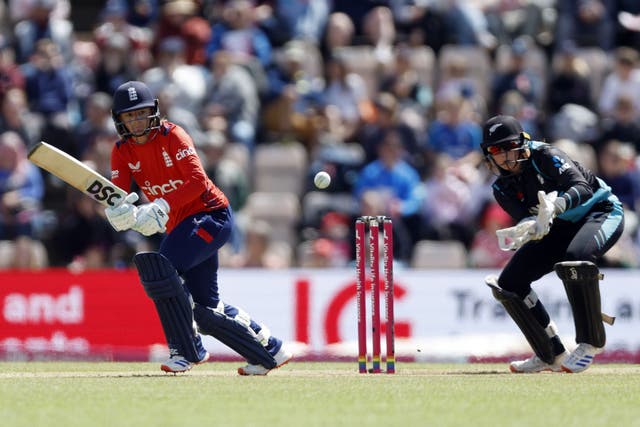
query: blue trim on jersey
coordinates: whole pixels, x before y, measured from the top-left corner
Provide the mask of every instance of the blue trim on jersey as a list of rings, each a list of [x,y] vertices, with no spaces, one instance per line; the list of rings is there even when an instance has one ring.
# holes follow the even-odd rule
[[[611,189],[606,183],[599,178],[596,178],[599,184],[600,188],[594,193],[592,197],[585,201],[585,202],[565,211],[558,216],[560,219],[573,222],[576,222],[583,218],[591,209],[596,203],[606,200],[619,203],[617,197],[612,194]]]
[[[599,249],[601,249],[604,245],[611,237],[617,229],[623,220],[623,209],[621,203],[615,195],[611,195],[608,199],[613,203],[613,210],[608,215],[601,227],[598,233],[594,238],[595,239]],[[597,236],[601,236],[602,244]]]

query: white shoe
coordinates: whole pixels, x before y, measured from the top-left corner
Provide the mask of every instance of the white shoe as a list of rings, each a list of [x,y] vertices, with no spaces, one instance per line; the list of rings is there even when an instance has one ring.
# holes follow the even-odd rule
[[[196,363],[193,363],[189,361],[182,356],[178,354],[171,355],[161,366],[161,370],[165,372],[172,373],[182,373],[190,370],[192,366],[206,362],[210,356],[208,351],[203,358],[203,359]]]
[[[244,376],[250,376],[254,375],[261,376],[267,375],[272,369],[276,369],[287,363],[292,359],[293,355],[287,350],[283,344],[281,348],[278,352],[274,357],[276,364],[275,368],[270,369],[263,367],[265,366],[259,365],[247,364],[246,366],[238,368],[238,374]]]
[[[569,354],[566,350],[565,352],[557,356],[552,364],[549,364],[541,360],[538,356],[534,355],[526,360],[511,362],[510,367],[511,372],[516,373],[536,373],[545,371],[560,372],[562,371],[562,363]]]
[[[569,373],[578,373],[588,369],[593,362],[596,355],[604,351],[604,348],[599,348],[586,343],[580,343],[571,353],[562,364],[562,370]]]

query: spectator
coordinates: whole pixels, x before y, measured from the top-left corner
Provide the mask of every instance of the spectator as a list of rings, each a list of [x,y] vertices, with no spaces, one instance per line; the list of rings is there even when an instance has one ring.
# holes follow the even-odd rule
[[[69,124],[68,109],[73,100],[72,87],[69,69],[66,65],[57,45],[47,38],[37,41],[36,49],[30,62],[24,66],[23,70],[26,77],[26,90],[31,110],[42,115],[47,122],[59,120]]]
[[[531,104],[527,103],[521,93],[515,90],[510,90],[504,94],[498,103],[497,112],[504,115],[510,115],[517,118],[521,123],[525,131],[531,134],[539,134],[539,129],[540,111],[532,106]]]
[[[421,170],[424,162],[424,156],[422,151],[417,142],[417,138],[414,130],[404,123],[399,120],[398,109],[398,99],[389,93],[381,92],[376,98],[374,102],[375,110],[374,120],[363,125],[358,139],[364,148],[366,157],[365,159],[367,163],[371,162],[378,157],[378,147],[384,139],[387,133],[392,130],[398,133],[401,139],[406,156],[406,160],[417,170]]]
[[[95,74],[100,58],[100,51],[97,45],[94,41],[88,41],[75,41],[73,48],[73,60],[69,67],[70,78],[72,82],[72,96],[75,101],[72,105],[71,116],[74,125],[79,124],[84,118],[84,111],[87,100],[95,91]]]
[[[35,226],[35,222],[41,209],[41,203],[44,193],[44,186],[39,169],[27,159],[25,143],[16,132],[5,132],[0,135],[0,240],[12,240],[14,247],[14,259],[8,264],[14,268],[25,269],[37,264],[36,253],[37,236]]]
[[[19,66],[15,60],[15,51],[14,49],[6,38],[0,34],[0,102],[10,88],[16,88],[25,89],[25,78]]]
[[[626,211],[636,211],[640,206],[640,176],[636,167],[635,160],[637,154],[632,145],[614,140],[610,140],[605,143],[599,156],[599,171],[602,178],[612,189],[618,197],[623,205]]]
[[[393,70],[381,79],[379,90],[381,92],[389,92],[397,98],[399,110],[400,120],[405,123],[416,131],[424,131],[426,127],[426,120],[427,114],[432,106],[433,100],[433,89],[422,76],[418,72],[411,62],[413,53],[411,48],[405,45],[395,47],[395,64]]]
[[[362,77],[350,71],[344,59],[338,56],[330,59],[325,63],[325,80],[326,84],[322,96],[322,101],[324,105],[324,114],[327,120],[329,132],[336,136],[343,141],[349,141],[357,132],[362,122],[364,110],[369,101],[365,84]]]
[[[424,199],[420,211],[422,219],[422,238],[432,240],[456,240],[462,242],[466,247],[470,247],[474,235],[475,219],[479,212],[479,206],[483,199],[483,194],[481,190],[482,180],[476,167],[468,164],[462,164],[456,165],[451,157],[445,156],[438,156],[431,175],[424,181],[423,188]]]
[[[443,12],[435,2],[427,2],[416,0],[390,0],[390,4],[396,23],[399,35],[403,41],[412,46],[421,46],[426,45],[432,48],[436,54],[439,52],[441,47],[448,42],[447,30],[449,30],[446,25]]]
[[[489,31],[489,25],[481,4],[464,0],[452,0],[445,2],[444,14],[448,38],[448,42],[454,44],[485,47],[483,48],[492,49],[496,47],[496,39]]]
[[[203,66],[186,64],[186,44],[180,37],[167,37],[160,43],[158,52],[157,65],[145,71],[142,75],[142,79],[154,93],[158,93],[169,84],[175,86],[178,92],[174,99],[174,105],[191,111],[198,116],[202,108],[202,104],[207,92],[207,69]]]
[[[396,32],[393,16],[389,8],[381,6],[378,6],[370,11],[365,17],[363,23],[363,30],[365,38],[365,42],[373,47],[373,55],[379,67],[385,70],[390,70],[393,65],[395,59],[394,57],[393,46],[395,42]]]
[[[404,160],[405,151],[398,131],[389,130],[378,148],[378,158],[364,166],[357,180],[354,195],[361,205],[361,215],[382,215],[391,217],[394,223],[396,238],[393,244],[398,246],[396,253],[399,259],[407,262],[411,254],[411,250],[416,236],[411,234],[410,230],[417,230],[419,225],[419,210],[422,199],[420,191],[420,178],[416,170]]]
[[[556,40],[559,44],[566,40],[572,40],[580,47],[599,47],[606,51],[610,50],[614,47],[615,35],[615,11],[616,5],[614,0],[558,0],[556,7],[557,11]]]
[[[325,61],[334,56],[339,48],[352,45],[355,31],[354,25],[350,18],[347,14],[339,12],[335,12],[330,15],[320,43],[320,50],[323,60]]]
[[[125,49],[128,67],[136,72],[142,72],[151,66],[153,59],[150,46],[154,37],[152,30],[147,27],[134,24],[128,21],[136,16],[136,10],[145,13],[142,9],[146,8],[151,12],[153,0],[134,1],[132,7],[126,4],[127,0],[107,0],[99,18],[99,22],[93,34],[96,42],[101,49]],[[106,92],[112,94],[113,90]],[[118,88],[119,84],[112,89]]]
[[[8,90],[2,100],[0,113],[0,134],[9,131],[15,132],[20,135],[21,140],[28,146],[36,143],[41,139],[42,129],[44,125],[42,118],[38,115],[33,113],[29,110],[26,92],[22,89],[18,88],[13,88]]]
[[[6,1],[8,8],[8,17],[13,25],[16,23],[29,18],[33,8],[38,2],[38,0],[8,0]],[[56,19],[68,19],[71,8],[70,1],[68,0],[54,0],[51,12],[49,17]]]
[[[492,202],[485,210],[481,217],[479,230],[474,235],[469,254],[470,262],[471,266],[475,268],[503,268],[514,253],[513,251],[504,251],[499,248],[498,241],[496,237],[496,230],[503,229],[512,226],[513,222],[506,212],[496,203]]]
[[[464,98],[459,94],[452,93],[441,99],[437,100],[437,106],[436,117],[429,126],[427,134],[428,139],[426,143],[427,161],[427,168],[436,156],[445,155],[459,162],[463,163],[468,161],[477,164],[479,158],[477,151],[481,141],[481,127],[471,119],[471,106],[468,100]]]
[[[636,116],[640,115],[640,70],[637,70],[639,55],[635,49],[626,47],[620,47],[615,50],[615,61],[613,70],[607,76],[604,81],[600,94],[598,109],[599,113],[604,117],[612,116],[616,100],[621,95],[629,96],[633,101],[634,113]]]
[[[278,47],[293,39],[308,41],[318,46],[327,22],[329,14],[330,4],[329,0],[271,0],[260,6],[257,11],[260,26],[268,36],[272,44]]]
[[[128,8],[127,21],[131,24],[139,28],[148,27],[153,27],[157,20],[160,13],[159,0],[125,0],[129,6]]]
[[[211,38],[211,28],[207,20],[199,15],[199,8],[198,3],[194,0],[171,0],[164,3],[161,8],[161,12],[155,35],[155,39],[156,43],[153,50],[156,54],[159,50],[159,46],[167,37],[178,37],[184,42],[185,52],[185,63],[191,65],[206,65],[207,59],[206,47]]]
[[[113,125],[111,115],[111,96],[102,92],[94,92],[88,99],[85,108],[84,114],[85,118],[74,130],[75,138],[77,142],[79,156],[82,157],[87,149],[95,144],[98,137],[108,135],[117,138]]]
[[[260,105],[256,84],[248,71],[243,67],[232,63],[231,53],[220,49],[213,57],[211,66],[212,82],[204,101],[204,117],[206,130],[214,130],[227,133],[230,140],[243,144],[252,152],[255,142],[256,130]]]
[[[480,87],[483,83],[479,83],[477,79],[473,77],[470,65],[469,60],[462,52],[451,56],[438,83],[435,98],[440,99],[450,97],[461,96],[468,100],[473,113],[477,114],[480,118],[486,116],[487,108],[487,101],[483,94],[487,92],[486,87]]]
[[[213,25],[211,39],[207,47],[207,56],[210,61],[218,50],[225,50],[231,53],[233,62],[247,67],[256,81],[260,90],[264,90],[266,70],[272,65],[272,46],[264,32],[259,28],[254,20],[254,7],[249,0],[230,0],[223,5],[222,21]]]
[[[124,35],[119,33],[115,33],[103,42],[99,61],[95,73],[95,90],[109,94],[113,94],[120,85],[134,78],[136,71],[132,65],[130,59],[130,43]]]
[[[559,52],[557,64],[550,72],[550,79],[549,88],[547,91],[547,109],[550,114],[557,113],[565,104],[570,103],[584,106],[586,108],[593,110],[591,89],[589,77],[590,72],[589,65],[582,59],[577,56],[575,44],[570,41],[565,41],[561,47]]]
[[[238,253],[225,256],[221,254],[223,265],[233,268],[256,268],[279,269],[291,267],[291,248],[284,242],[275,242],[271,240],[271,235],[272,229],[268,222],[259,220],[248,219],[245,234],[244,248]]]
[[[320,77],[312,75],[305,66],[307,55],[304,46],[294,40],[283,47],[281,56],[269,73],[270,91],[264,99],[262,114],[262,123],[266,140],[281,140],[288,137],[301,142],[311,151],[318,143],[321,132],[325,129],[324,121],[321,117],[321,92],[323,88],[323,82]]]
[[[329,211],[322,216],[321,225],[317,236],[302,243],[299,247],[299,263],[301,267],[310,268],[342,268],[347,267],[351,260],[351,246],[350,218],[341,212]]]
[[[72,58],[72,46],[75,36],[71,22],[67,19],[60,16],[55,16],[54,11],[58,3],[58,0],[32,0],[26,16],[19,22],[15,24],[14,33],[16,41],[18,63],[21,64],[28,61],[31,56],[37,51],[37,45],[40,40],[47,39],[55,44],[63,59],[68,64]]]
[[[354,30],[355,44],[361,44],[364,33],[364,21],[367,14],[376,7],[379,2],[375,1],[370,1],[362,2],[350,0],[333,0],[333,6],[332,13],[342,13],[350,18],[350,20],[354,25]]]
[[[158,91],[158,98],[161,110],[161,114],[172,118],[172,122],[178,125],[187,131],[191,135],[193,140],[196,145],[201,144],[206,140],[205,132],[201,125],[200,118],[190,110],[175,103],[180,95],[180,90],[173,82]]]
[[[529,37],[541,45],[548,45],[552,40],[551,28],[542,12],[549,6],[542,2],[523,0],[498,0],[496,1],[486,2],[483,10],[488,24],[488,29],[497,39],[498,44],[509,44],[516,38],[523,36]]]
[[[223,133],[215,131],[208,131],[205,139],[202,144],[197,147],[202,153],[201,157],[206,174],[219,188],[225,192],[232,208],[236,211],[240,212],[245,205],[250,189],[250,183],[246,172],[240,164],[226,155],[232,143],[227,140]]]
[[[51,244],[54,249],[52,253],[55,257],[51,259],[52,265],[66,265],[77,270],[107,268],[115,265],[112,258],[112,250],[118,237],[104,216],[104,209],[92,199],[69,187],[67,191],[66,208],[59,212],[59,224],[51,238]]]
[[[640,153],[640,119],[637,112],[634,108],[634,100],[630,95],[623,94],[617,98],[616,105],[612,116],[602,119],[602,136],[594,147],[599,153],[603,145],[610,140],[616,140],[631,143],[637,153]]]
[[[527,102],[536,108],[541,108],[544,97],[544,88],[538,75],[527,67],[525,60],[529,47],[529,40],[522,38],[517,38],[512,44],[510,61],[508,69],[495,75],[491,91],[491,95],[494,103],[501,99],[504,94],[511,90],[515,90],[519,92]]]

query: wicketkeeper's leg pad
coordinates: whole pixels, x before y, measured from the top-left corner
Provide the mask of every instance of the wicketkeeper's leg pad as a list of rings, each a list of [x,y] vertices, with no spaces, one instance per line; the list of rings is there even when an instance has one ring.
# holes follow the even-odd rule
[[[205,334],[212,336],[245,358],[249,364],[261,365],[268,369],[276,368],[277,364],[273,356],[267,349],[270,337],[268,330],[265,326],[257,333],[251,328],[251,321],[247,314],[221,302],[214,308],[206,307],[196,303],[194,307],[194,315],[200,331]],[[234,316],[228,315],[231,311],[238,313]]]
[[[184,288],[181,280],[176,270],[168,259],[158,252],[140,252],[133,257],[142,284],[148,296],[153,300],[161,322],[170,351],[178,353],[191,362],[196,363],[200,361],[205,357],[206,353],[195,327],[191,300]]]
[[[532,290],[525,301],[515,293],[505,290],[500,287],[496,276],[490,276],[485,279],[485,283],[491,288],[494,297],[500,302],[522,332],[535,353],[540,359],[549,364],[553,363],[556,355],[552,346],[551,338],[557,335],[557,329],[554,322],[550,321],[546,327],[543,327],[533,314],[531,308],[535,306],[537,302],[537,295]]]
[[[554,268],[558,276],[563,282],[573,314],[577,343],[587,343],[599,348],[604,347],[606,340],[606,335],[602,319],[601,308],[601,300],[599,286],[599,281],[601,277],[598,267],[590,261],[567,261],[555,264]]]

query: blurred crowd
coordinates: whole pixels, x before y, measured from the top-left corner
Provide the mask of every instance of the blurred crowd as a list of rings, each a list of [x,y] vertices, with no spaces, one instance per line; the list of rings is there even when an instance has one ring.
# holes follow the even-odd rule
[[[626,206],[626,233],[602,263],[611,267],[637,267],[640,263],[640,243],[636,215],[640,193],[640,1],[628,0],[106,0],[88,31],[76,31],[69,0],[7,0],[0,2],[0,268],[127,268],[135,251],[156,249],[160,237],[112,231],[100,205],[30,163],[26,156],[31,146],[44,139],[110,177],[110,150],[117,138],[110,112],[112,92],[126,80],[143,80],[159,98],[161,114],[186,129],[192,136],[208,174],[228,196],[238,220],[231,242],[221,252],[221,265],[234,268],[343,267],[353,263],[354,219],[361,215],[384,215],[393,218],[396,262],[405,267],[502,267],[511,254],[499,250],[494,230],[512,225],[511,220],[492,200],[490,175],[483,166],[479,150],[482,123],[497,112],[516,116],[534,139],[556,144],[603,177]],[[325,190],[314,189],[312,176],[321,169],[331,174],[332,184]]]

